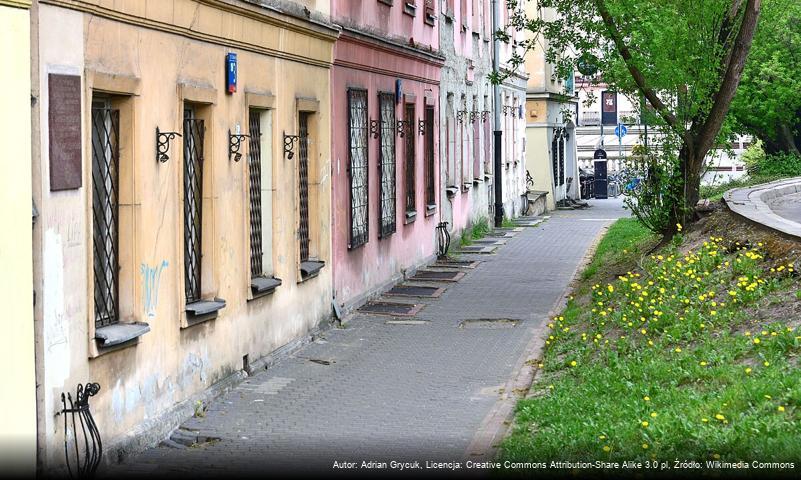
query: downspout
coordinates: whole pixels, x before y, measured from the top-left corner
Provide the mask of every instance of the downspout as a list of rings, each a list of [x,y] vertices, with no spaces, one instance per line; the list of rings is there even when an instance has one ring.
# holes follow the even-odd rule
[[[502,140],[501,121],[500,117],[502,108],[501,101],[500,84],[493,84],[493,101],[494,107],[493,111],[494,123],[494,195],[494,222],[496,229],[502,226],[504,214],[503,210],[502,191],[502,167],[501,150]],[[492,64],[494,72],[499,72],[500,41],[495,33],[498,29],[500,10],[499,0],[492,0],[493,53]]]

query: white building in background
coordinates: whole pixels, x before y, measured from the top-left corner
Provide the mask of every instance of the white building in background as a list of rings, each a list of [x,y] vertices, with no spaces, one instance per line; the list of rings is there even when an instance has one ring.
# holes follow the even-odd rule
[[[612,173],[620,170],[627,157],[631,156],[633,147],[645,143],[647,128],[648,140],[652,141],[659,136],[658,132],[640,122],[638,107],[631,99],[620,93],[613,92],[606,84],[591,85],[584,77],[577,75],[575,80],[577,93],[579,98],[577,119],[576,138],[578,164],[581,169],[593,169],[593,153],[599,148],[606,150],[608,159],[608,171]],[[711,150],[706,159],[706,171],[702,178],[702,184],[723,183],[745,175],[745,168],[740,156],[753,140],[750,136],[736,136],[732,141],[730,150],[721,148]],[[618,123],[625,124],[627,132],[620,140],[614,132]],[[593,100],[586,106],[591,96]]]

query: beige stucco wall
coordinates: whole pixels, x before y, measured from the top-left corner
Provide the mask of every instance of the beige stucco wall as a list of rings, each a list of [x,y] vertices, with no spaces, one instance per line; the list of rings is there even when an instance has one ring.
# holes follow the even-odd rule
[[[38,187],[42,193],[41,241],[36,253],[42,272],[37,284],[44,301],[40,318],[42,350],[42,410],[39,415],[44,460],[48,466],[63,461],[63,420],[56,416],[61,391],[73,391],[79,382],[100,382],[101,391],[90,403],[108,449],[157,424],[160,414],[242,368],[245,354],[251,362],[308,332],[331,315],[330,217],[330,116],[329,75],[335,31],[241,4],[212,1],[117,1],[111,11],[107,1],[65,2],[55,0],[39,6],[40,131],[34,132],[40,149]],[[121,111],[121,149],[120,234],[120,296],[122,321],[146,321],[152,329],[133,346],[96,356],[93,334],[90,111],[92,90],[112,93]],[[167,163],[155,161],[155,129],[182,132],[183,101],[197,102],[206,122],[203,217],[203,296],[224,298],[227,304],[216,319],[186,328],[184,308],[182,138],[173,139]],[[248,100],[270,106],[272,115],[273,243],[275,273],[284,283],[270,296],[249,300],[249,243],[247,145],[240,163],[228,158],[228,130],[248,132]],[[83,87],[83,188],[53,193],[49,188],[47,73],[81,74]],[[318,277],[299,283],[297,153],[294,160],[284,159],[282,133],[297,134],[299,109],[316,108],[310,127],[310,219],[313,255],[327,263]],[[238,54],[238,91],[230,96],[224,89],[224,57],[230,51]],[[160,270],[159,283],[145,280],[145,273]]]
[[[4,206],[0,215],[3,233],[0,237],[0,264],[4,268],[0,280],[0,293],[4,309],[3,332],[0,336],[0,363],[3,367],[3,391],[0,402],[0,469],[6,474],[13,472],[31,475],[35,470],[36,429],[32,276],[31,223],[30,205],[31,199],[30,49],[29,10],[25,2],[0,2],[0,53],[4,66],[0,70],[0,195],[0,203]]]
[[[555,207],[552,177],[553,178],[551,159],[550,161],[550,141],[548,137],[548,129],[544,127],[538,128],[530,127],[526,129],[527,144],[529,147],[529,152],[526,157],[526,167],[533,177],[534,183],[532,190],[543,191],[549,192],[546,198],[547,209],[552,211]],[[534,102],[527,102],[530,104]]]

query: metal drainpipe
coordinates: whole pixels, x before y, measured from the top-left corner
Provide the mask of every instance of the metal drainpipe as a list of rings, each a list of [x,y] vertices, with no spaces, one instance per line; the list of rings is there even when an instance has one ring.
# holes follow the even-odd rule
[[[494,119],[494,163],[494,223],[496,228],[501,228],[504,217],[502,195],[502,169],[501,148],[502,142],[501,119],[500,120],[502,107],[501,100],[500,85],[496,84],[493,87]],[[499,4],[501,0],[492,0],[492,10],[493,52],[492,63],[494,72],[499,72],[500,41],[495,34],[499,27],[500,6]]]

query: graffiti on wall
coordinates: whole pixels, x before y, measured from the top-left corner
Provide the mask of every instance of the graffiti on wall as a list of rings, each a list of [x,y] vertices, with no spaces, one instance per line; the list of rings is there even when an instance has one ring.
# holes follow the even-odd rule
[[[160,281],[160,277],[163,271],[168,265],[167,261],[163,260],[159,266],[152,267],[144,263],[140,264],[140,272],[142,276],[142,289],[144,312],[149,317],[155,317],[158,303],[158,297]]]

